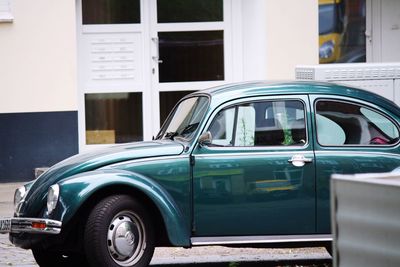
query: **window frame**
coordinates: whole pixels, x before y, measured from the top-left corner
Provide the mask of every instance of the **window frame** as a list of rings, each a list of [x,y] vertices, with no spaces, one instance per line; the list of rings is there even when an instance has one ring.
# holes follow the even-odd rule
[[[303,107],[304,119],[306,135],[306,142],[302,145],[298,144],[290,145],[275,145],[267,146],[269,145],[261,146],[263,145],[245,146],[224,146],[212,145],[206,146],[210,149],[221,150],[221,149],[242,150],[254,150],[258,151],[267,150],[281,150],[300,149],[304,149],[310,145],[310,136],[308,124],[307,113],[307,103],[303,99],[290,96],[289,98],[285,98],[285,95],[282,95],[281,98],[275,96],[271,96],[271,98],[261,99],[247,99],[247,100],[234,103],[223,106],[218,109],[214,110],[213,114],[210,117],[202,132],[208,131],[209,128],[218,114],[223,111],[231,108],[235,108],[235,112],[236,114],[237,107],[243,105],[255,103],[266,102],[278,102],[297,101],[301,103]],[[232,138],[235,139],[236,137],[235,127],[236,123],[236,115],[235,118],[233,131]]]
[[[315,139],[317,144],[321,147],[331,148],[346,147],[372,148],[389,148],[397,146],[400,142],[400,127],[396,120],[391,117],[387,112],[382,112],[376,107],[366,104],[355,101],[335,98],[325,98],[321,97],[323,98],[318,98],[314,100],[313,107],[314,112],[313,116],[313,120],[315,132]],[[368,109],[384,117],[390,121],[396,128],[399,134],[399,138],[396,143],[390,144],[354,144],[332,145],[324,145],[319,142],[318,133],[317,120],[316,116],[318,113],[317,108],[317,104],[321,101],[325,101],[355,105]],[[379,107],[380,108],[384,110],[383,108]]]

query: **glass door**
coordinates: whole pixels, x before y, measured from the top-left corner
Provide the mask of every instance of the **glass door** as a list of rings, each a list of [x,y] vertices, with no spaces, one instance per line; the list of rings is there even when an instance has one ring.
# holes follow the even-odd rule
[[[77,4],[78,61],[79,111],[79,136],[80,150],[82,151],[101,146],[108,146],[114,144],[146,140],[151,139],[151,125],[144,123],[144,116],[151,116],[150,100],[150,82],[146,72],[148,65],[146,59],[150,53],[148,47],[145,43],[148,37],[148,4],[141,0],[106,0],[99,2],[95,0],[79,0]]]
[[[151,64],[152,82],[152,94],[153,106],[161,107],[154,115],[153,129],[158,129],[176,102],[185,95],[194,91],[225,83],[232,80],[232,75],[230,31],[230,0],[152,0],[150,10],[151,22],[150,31],[151,39],[150,43],[152,56]]]
[[[195,91],[233,81],[231,18],[232,0],[104,0],[99,2],[95,0],[78,0],[77,6],[78,59],[79,116],[79,143],[81,151],[102,146],[135,141],[150,140],[158,131],[161,125],[176,103],[185,95]]]

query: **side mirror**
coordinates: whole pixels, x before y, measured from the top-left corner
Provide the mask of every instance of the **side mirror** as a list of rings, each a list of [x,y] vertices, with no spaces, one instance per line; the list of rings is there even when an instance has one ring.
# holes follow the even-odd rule
[[[204,133],[199,137],[198,141],[200,146],[200,147],[207,146],[211,144],[212,142],[212,136],[210,131],[208,131]]]

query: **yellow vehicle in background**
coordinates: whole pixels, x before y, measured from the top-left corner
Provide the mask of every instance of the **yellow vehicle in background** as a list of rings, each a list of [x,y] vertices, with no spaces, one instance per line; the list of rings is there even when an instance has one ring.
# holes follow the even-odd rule
[[[330,63],[338,61],[341,55],[340,47],[344,29],[344,2],[341,0],[319,0],[319,63]]]

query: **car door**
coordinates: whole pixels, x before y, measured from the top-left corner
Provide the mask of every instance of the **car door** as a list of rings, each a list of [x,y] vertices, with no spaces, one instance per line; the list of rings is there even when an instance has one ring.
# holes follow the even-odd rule
[[[306,95],[255,98],[232,101],[215,111],[204,130],[210,132],[212,139],[209,145],[197,145],[192,154],[194,161],[193,171],[194,195],[194,236],[201,237],[224,236],[286,235],[315,233],[315,164],[311,129],[309,100]]]
[[[372,103],[345,97],[340,97],[317,95],[311,95],[310,99],[313,104],[313,117],[316,136],[314,147],[315,147],[317,200],[317,232],[321,234],[330,232],[330,201],[329,190],[330,178],[332,174],[377,173],[391,171],[400,165],[399,148],[399,128],[398,124],[399,118]]]

